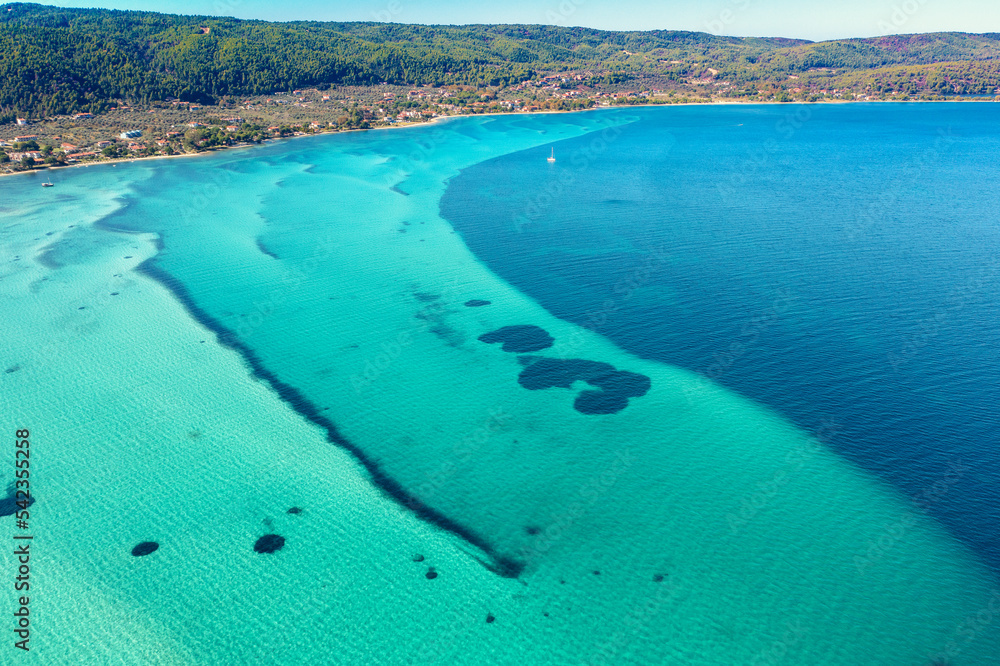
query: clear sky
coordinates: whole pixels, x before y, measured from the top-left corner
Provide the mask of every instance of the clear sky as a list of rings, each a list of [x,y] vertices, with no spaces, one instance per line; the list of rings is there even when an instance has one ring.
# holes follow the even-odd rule
[[[271,20],[298,20],[387,21],[407,23],[527,23],[629,30],[672,29],[700,31],[739,36],[781,36],[816,40],[939,31],[1000,32],[1000,0],[283,0],[41,0],[42,4],[78,7],[96,6],[201,15],[212,14]]]

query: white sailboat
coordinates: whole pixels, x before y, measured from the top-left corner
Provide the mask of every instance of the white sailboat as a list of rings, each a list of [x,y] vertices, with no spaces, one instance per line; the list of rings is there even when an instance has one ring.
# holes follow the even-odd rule
[[[551,156],[546,160],[550,163],[554,163],[556,160],[554,156],[554,148],[553,146]]]

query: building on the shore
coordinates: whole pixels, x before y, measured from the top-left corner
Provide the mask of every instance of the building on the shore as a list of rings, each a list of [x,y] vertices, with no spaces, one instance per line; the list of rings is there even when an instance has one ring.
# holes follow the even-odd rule
[[[83,113],[75,114],[73,119],[89,119],[94,117],[92,113],[86,112]]]
[[[17,118],[15,123],[19,126],[24,126],[28,124],[26,119],[24,118]]]

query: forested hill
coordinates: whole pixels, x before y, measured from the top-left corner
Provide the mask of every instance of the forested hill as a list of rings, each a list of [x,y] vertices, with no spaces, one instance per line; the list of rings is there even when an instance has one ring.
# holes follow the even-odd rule
[[[621,81],[639,75],[683,84],[709,76],[746,89],[775,88],[799,74],[830,70],[839,75],[858,74],[861,85],[880,80],[943,93],[992,93],[999,82],[1000,35],[947,33],[813,43],[802,40],[722,37],[701,33],[670,31],[628,32],[527,25],[428,26],[372,23],[269,22],[124,11],[55,8],[36,4],[14,3],[0,6],[0,122],[19,114],[37,117],[82,111],[99,112],[121,100],[139,104],[173,97],[206,103],[226,96],[253,95],[313,86],[378,84],[459,84],[493,88],[557,72],[586,73],[590,81]]]

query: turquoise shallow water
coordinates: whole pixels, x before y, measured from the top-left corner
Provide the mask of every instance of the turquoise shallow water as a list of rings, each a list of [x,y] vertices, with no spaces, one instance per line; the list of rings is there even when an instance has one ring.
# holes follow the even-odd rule
[[[806,432],[778,413],[685,369],[629,354],[593,331],[554,316],[485,267],[437,211],[449,179],[477,163],[566,140],[608,140],[640,115],[611,113],[463,119],[426,128],[305,139],[205,157],[62,172],[51,193],[17,177],[2,181],[4,315],[21,321],[4,346],[4,410],[46,444],[39,456],[35,511],[39,542],[61,566],[39,573],[38,650],[54,663],[125,661],[129,663],[528,663],[863,664],[995,663],[997,580],[976,554],[891,486],[832,452],[826,431]],[[556,342],[538,356],[600,362],[650,378],[651,389],[617,413],[591,416],[574,409],[574,389],[527,390],[518,383],[522,361],[477,337],[509,324],[542,326]],[[254,539],[271,532],[285,536],[286,547],[270,556],[253,553]],[[162,544],[153,555],[133,559],[128,550],[145,539]]]

